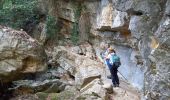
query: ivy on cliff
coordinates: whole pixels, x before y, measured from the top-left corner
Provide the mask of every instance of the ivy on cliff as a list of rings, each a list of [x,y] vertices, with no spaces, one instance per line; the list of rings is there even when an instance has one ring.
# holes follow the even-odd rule
[[[54,39],[54,37],[56,41],[57,39],[55,38],[58,38],[57,34],[59,30],[59,28],[57,26],[57,22],[54,16],[52,16],[48,15],[46,19],[46,28],[47,38],[50,39]]]
[[[79,40],[79,19],[81,15],[82,7],[80,4],[76,6],[74,11],[74,15],[75,19],[74,17],[75,21],[73,24],[73,26],[71,34],[71,39],[74,45],[75,44],[76,45]]]

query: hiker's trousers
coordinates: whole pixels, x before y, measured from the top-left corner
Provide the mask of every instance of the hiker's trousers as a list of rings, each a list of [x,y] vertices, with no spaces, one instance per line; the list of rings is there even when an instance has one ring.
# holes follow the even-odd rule
[[[110,71],[113,85],[114,85],[118,84],[119,86],[119,79],[117,74],[118,70],[117,67],[115,67],[109,63],[109,60],[106,60],[108,66]]]
[[[112,81],[113,85],[114,85],[118,84],[119,86],[119,79],[117,73],[118,72],[117,68],[112,67],[110,68],[109,66],[110,70],[109,68],[111,75]]]

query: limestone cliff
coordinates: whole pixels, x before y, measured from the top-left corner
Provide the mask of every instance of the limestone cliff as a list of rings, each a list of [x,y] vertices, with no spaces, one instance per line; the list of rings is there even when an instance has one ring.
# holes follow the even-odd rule
[[[98,47],[101,41],[105,41],[112,44],[115,47],[118,54],[121,58],[122,64],[120,70],[134,86],[138,87],[142,91],[146,99],[167,100],[170,96],[170,84],[169,73],[170,69],[169,58],[169,47],[170,41],[169,37],[170,17],[169,18],[170,12],[169,0],[91,0],[93,1],[87,0],[74,1],[64,0],[58,0],[52,11],[56,14],[55,16],[64,24],[61,30],[61,34],[65,34],[65,38],[69,38],[71,30],[73,23],[78,23],[79,30],[79,40],[87,41]],[[74,13],[75,7],[79,7],[76,5],[81,5],[82,8],[80,16],[76,19],[77,18]],[[98,56],[98,49],[96,49],[96,53]]]
[[[39,96],[44,95],[48,98],[52,97],[53,95],[61,97],[65,94],[68,94],[75,98],[86,97],[87,94],[92,94],[87,96],[86,100],[90,100],[95,99],[100,100],[108,98],[108,90],[106,90],[102,87],[103,81],[102,79],[104,75],[101,62],[98,62],[101,50],[100,44],[104,42],[111,44],[115,49],[118,55],[120,56],[122,64],[119,70],[128,81],[141,92],[141,100],[169,100],[170,96],[170,28],[170,0],[38,0],[38,6],[36,7],[42,16],[40,20],[36,23],[36,27],[33,28],[31,36],[37,39],[37,41],[29,37],[27,41],[17,38],[17,39],[24,44],[18,44],[13,35],[11,35],[0,41],[0,57],[5,59],[0,60],[0,76],[2,71],[4,72],[4,66],[8,66],[10,69],[10,73],[8,70],[3,74],[9,76],[8,74],[13,72],[22,71],[24,72],[32,68],[35,72],[45,68],[45,58],[40,58],[46,56],[41,48],[40,44],[44,45],[48,59],[48,67],[51,69],[44,73],[39,76],[36,76],[37,81],[19,81],[19,89],[24,87],[28,88]],[[13,32],[8,32],[8,29],[4,31],[0,26],[0,34],[3,38],[3,32],[7,34]],[[114,97],[121,99],[126,98],[125,93]],[[49,91],[51,93],[55,91],[60,92],[59,94],[52,94],[48,95]],[[35,43],[39,47],[34,48],[30,43]],[[19,52],[22,49],[21,55],[15,54],[12,51]],[[18,65],[15,67],[5,61],[8,57],[7,61],[13,64]],[[73,88],[74,93],[70,94],[68,90]],[[9,45],[8,41],[14,40],[13,44]],[[65,84],[65,82],[68,84],[73,84],[76,85],[72,87]],[[43,91],[47,92],[47,94],[41,93],[36,93]],[[51,39],[47,36],[52,32]],[[52,26],[52,29],[48,29],[48,26]],[[34,92],[34,88],[39,89]],[[13,50],[8,53],[9,52],[5,50]],[[51,77],[46,79],[45,76]],[[118,92],[123,90],[117,89]],[[67,100],[69,99],[66,95]],[[21,46],[21,48],[16,47]],[[132,99],[139,98],[136,97]]]

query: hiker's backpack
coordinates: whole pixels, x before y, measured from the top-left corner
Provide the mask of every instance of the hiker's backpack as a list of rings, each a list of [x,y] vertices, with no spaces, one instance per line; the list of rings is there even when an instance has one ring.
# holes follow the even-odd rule
[[[117,67],[117,68],[121,65],[120,58],[120,57],[115,54],[112,54],[110,58],[110,63],[113,67]]]

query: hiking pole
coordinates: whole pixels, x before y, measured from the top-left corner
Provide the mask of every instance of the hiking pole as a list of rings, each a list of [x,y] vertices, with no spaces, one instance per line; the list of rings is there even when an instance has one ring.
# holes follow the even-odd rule
[[[119,72],[122,77],[123,75],[123,77],[127,82],[128,80],[118,69],[118,73]]]

